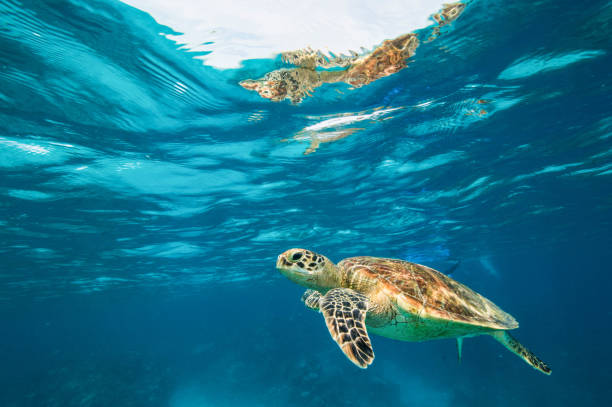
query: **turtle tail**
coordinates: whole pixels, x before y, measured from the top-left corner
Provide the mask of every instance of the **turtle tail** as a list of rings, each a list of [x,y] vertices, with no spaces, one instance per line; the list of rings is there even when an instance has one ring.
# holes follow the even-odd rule
[[[509,350],[521,358],[534,368],[548,375],[551,375],[551,369],[541,360],[525,347],[505,330],[498,330],[500,331],[495,331],[490,334],[492,336]]]

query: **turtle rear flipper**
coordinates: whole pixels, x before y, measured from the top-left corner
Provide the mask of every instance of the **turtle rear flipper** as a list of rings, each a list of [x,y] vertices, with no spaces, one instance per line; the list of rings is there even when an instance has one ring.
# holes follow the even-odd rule
[[[320,299],[319,304],[321,311],[325,318],[326,323],[331,335],[345,354],[353,363],[361,368],[366,368],[373,362],[374,354],[372,346],[366,330],[365,321],[369,301],[365,295],[351,289],[345,288],[336,288],[329,291]]]
[[[506,331],[500,331],[495,331],[490,334],[492,336],[509,350],[517,355],[534,368],[548,375],[551,375],[551,369],[542,361]]]

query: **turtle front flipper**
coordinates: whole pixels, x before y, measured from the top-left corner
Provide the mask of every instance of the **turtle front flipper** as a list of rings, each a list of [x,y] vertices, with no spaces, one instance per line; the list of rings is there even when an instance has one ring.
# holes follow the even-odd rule
[[[490,336],[492,336],[509,350],[517,355],[534,368],[548,375],[551,375],[551,369],[542,361],[513,337],[506,331],[500,331],[493,331]]]
[[[374,354],[372,346],[366,330],[365,323],[369,300],[365,295],[351,289],[345,288],[336,288],[329,291],[320,298],[319,305],[322,312],[331,335],[348,358],[355,364],[361,368],[365,368],[373,362]]]
[[[304,293],[301,298],[301,301],[309,308],[316,311],[319,311],[319,303],[322,296],[320,292],[319,292],[315,290],[309,289],[304,292]]]

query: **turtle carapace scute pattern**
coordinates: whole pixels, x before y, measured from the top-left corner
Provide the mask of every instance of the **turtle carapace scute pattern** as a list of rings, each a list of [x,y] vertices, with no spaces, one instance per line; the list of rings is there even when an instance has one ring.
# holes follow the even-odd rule
[[[332,337],[348,358],[357,366],[365,369],[373,362],[374,354],[368,333],[404,341],[421,341],[446,338],[456,338],[460,358],[462,338],[485,334],[491,336],[534,368],[546,374],[551,374],[551,369],[507,332],[518,327],[517,321],[491,301],[446,275],[426,266],[401,260],[363,256],[344,259],[336,265],[326,257],[308,250],[295,248],[278,255],[276,267],[288,279],[308,288],[302,298],[307,307],[321,312]]]

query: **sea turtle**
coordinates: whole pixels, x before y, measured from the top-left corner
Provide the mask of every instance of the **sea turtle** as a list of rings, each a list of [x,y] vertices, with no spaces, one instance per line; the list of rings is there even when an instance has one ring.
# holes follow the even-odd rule
[[[362,256],[344,259],[336,265],[326,257],[308,250],[293,248],[279,255],[276,266],[280,272],[292,281],[308,288],[301,298],[306,306],[322,313],[332,337],[351,361],[360,368],[367,368],[373,361],[375,355],[367,332],[403,341],[420,341],[442,338],[457,338],[457,351],[461,359],[462,338],[484,334],[490,335],[534,368],[546,374],[552,373],[550,368],[509,334],[508,330],[518,328],[517,321],[489,300],[449,277],[429,267],[401,260]]]

